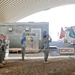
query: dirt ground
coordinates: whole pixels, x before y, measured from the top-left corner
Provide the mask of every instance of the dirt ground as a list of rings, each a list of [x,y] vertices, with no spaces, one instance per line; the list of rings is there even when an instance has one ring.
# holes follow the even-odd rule
[[[55,58],[57,59],[53,58],[55,59],[49,59],[48,62],[50,63],[45,63],[44,64],[43,59],[37,60],[39,59],[34,60],[36,59],[24,60],[26,61],[16,60],[8,60],[2,69],[1,67],[0,70],[0,75],[75,75],[75,59],[67,58]]]

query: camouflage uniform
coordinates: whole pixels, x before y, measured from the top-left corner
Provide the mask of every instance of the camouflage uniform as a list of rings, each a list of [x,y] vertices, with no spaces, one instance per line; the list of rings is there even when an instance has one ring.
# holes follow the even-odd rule
[[[0,67],[2,67],[1,64],[2,66],[5,56],[5,54],[6,50],[5,52],[6,48],[5,37],[4,35],[0,35]]]
[[[51,42],[51,38],[49,41],[49,36],[46,36],[44,39],[44,60],[46,63],[49,55],[49,50],[50,52],[49,47],[49,43]]]
[[[22,45],[22,59],[24,62],[25,51],[26,53],[25,48],[26,50],[25,42],[24,40],[24,43]]]
[[[23,34],[21,41],[22,53],[22,60],[24,61],[25,52],[27,51],[25,51],[26,47],[25,40],[26,42],[26,36]]]

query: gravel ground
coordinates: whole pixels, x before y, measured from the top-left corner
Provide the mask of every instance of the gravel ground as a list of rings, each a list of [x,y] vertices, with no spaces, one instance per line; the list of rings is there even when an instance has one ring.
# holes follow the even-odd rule
[[[38,60],[39,59],[35,59],[37,60],[33,59],[23,61],[19,60],[8,60],[2,69],[1,67],[0,70],[0,75],[75,75],[75,60],[70,58],[55,58],[57,59],[53,58],[55,59],[51,59],[47,60],[50,62],[48,63],[44,63],[42,59]]]

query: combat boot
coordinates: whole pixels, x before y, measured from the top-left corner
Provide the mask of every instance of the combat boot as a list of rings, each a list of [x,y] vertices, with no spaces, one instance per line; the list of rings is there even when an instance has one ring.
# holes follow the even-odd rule
[[[0,62],[0,68],[4,67],[3,66],[2,62],[1,64]]]
[[[44,63],[50,63],[48,61],[44,61]]]
[[[6,61],[4,60],[3,59],[2,64],[5,65]]]

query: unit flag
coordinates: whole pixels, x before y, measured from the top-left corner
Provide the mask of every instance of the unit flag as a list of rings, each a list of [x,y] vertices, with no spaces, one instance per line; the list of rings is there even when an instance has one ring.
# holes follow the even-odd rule
[[[70,37],[75,38],[75,33],[72,27],[71,27],[69,35]]]

